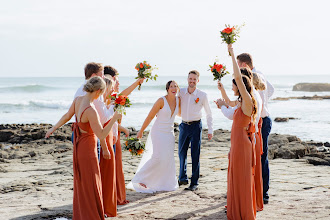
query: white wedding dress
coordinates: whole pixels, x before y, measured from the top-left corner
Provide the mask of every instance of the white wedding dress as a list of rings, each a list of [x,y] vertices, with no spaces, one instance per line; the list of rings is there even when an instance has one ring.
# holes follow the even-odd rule
[[[176,96],[176,107],[172,116],[171,113],[171,109],[165,97],[162,97],[164,101],[164,106],[157,114],[157,118],[150,131],[146,144],[146,148],[135,175],[131,181],[127,186],[128,189],[132,189],[138,192],[147,193],[153,193],[159,191],[173,191],[178,189],[178,180],[177,182],[174,154],[175,139],[174,132],[174,119],[178,112],[179,106],[178,98]],[[140,185],[140,183],[146,184],[146,188]]]

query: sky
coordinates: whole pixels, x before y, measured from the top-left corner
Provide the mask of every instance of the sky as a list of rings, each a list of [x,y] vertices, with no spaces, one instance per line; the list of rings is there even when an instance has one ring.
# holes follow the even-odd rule
[[[330,75],[329,69],[325,67],[329,61],[330,39],[328,4],[326,0],[302,1],[294,0],[260,1],[248,0],[232,1],[198,0],[169,0],[165,1],[149,0],[130,1],[126,0],[114,1],[78,1],[58,0],[54,1],[44,0],[18,0],[8,1],[2,0],[0,11],[0,77],[79,77],[84,75],[84,65],[92,61],[114,66],[122,76],[136,75],[135,64],[144,60],[158,67],[158,75],[185,75],[192,69],[198,69],[202,76],[211,73],[207,71],[216,57],[231,70],[232,64],[228,54],[226,45],[221,43],[220,32],[226,24],[239,25],[245,23],[238,40],[233,46],[236,54],[247,52],[253,56],[255,67],[266,75]]]

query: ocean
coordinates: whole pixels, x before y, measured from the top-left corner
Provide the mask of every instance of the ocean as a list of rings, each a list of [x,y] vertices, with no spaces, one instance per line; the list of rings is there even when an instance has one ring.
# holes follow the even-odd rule
[[[0,124],[43,123],[55,124],[67,110],[72,102],[75,92],[85,81],[83,77],[24,77],[20,78],[0,78]],[[294,117],[299,119],[283,123],[273,122],[272,133],[288,134],[295,135],[304,140],[311,140],[325,142],[330,142],[330,100],[304,100],[292,99],[287,101],[280,101],[270,100],[269,105],[272,119],[279,117]],[[132,106],[127,109],[127,115],[123,117],[123,126],[132,127],[139,129],[155,101],[160,97],[166,94],[165,85],[167,81],[172,80],[177,81],[180,87],[187,87],[187,76],[162,76],[157,78],[157,81],[149,81],[144,83],[140,91],[136,89],[130,96]],[[330,92],[302,92],[292,91],[292,87],[297,83],[304,82],[325,82],[330,83],[330,75],[293,76],[287,75],[285,76],[266,76],[268,80],[275,86],[275,92],[272,98],[281,97],[301,96],[330,95]],[[221,96],[216,83],[212,78],[211,75],[201,76],[198,88],[204,91],[208,94],[210,104],[213,115],[213,119],[214,129],[231,129],[232,121],[225,118],[213,102],[215,100]],[[135,81],[134,76],[120,76],[120,90],[122,90],[130,85]],[[234,99],[233,93],[231,89],[231,76],[225,76],[222,80],[226,90],[231,99]],[[207,127],[206,123],[205,112],[202,118],[203,127]],[[177,117],[175,121],[179,123],[181,118]]]

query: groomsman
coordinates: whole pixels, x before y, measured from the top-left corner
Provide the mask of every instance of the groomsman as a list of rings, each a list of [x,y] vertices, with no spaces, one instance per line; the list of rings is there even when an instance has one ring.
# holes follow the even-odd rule
[[[268,81],[266,79],[264,75],[254,67],[252,57],[249,53],[243,53],[237,56],[237,60],[239,67],[248,67],[253,71],[251,72],[256,72],[265,83],[267,89],[258,91],[262,99],[263,104],[263,108],[261,113],[261,117],[263,121],[262,126],[263,152],[261,159],[262,167],[263,189],[263,200],[264,204],[268,204],[269,200],[269,196],[268,192],[269,188],[269,181],[270,177],[269,173],[268,152],[268,138],[271,131],[272,121],[270,117],[270,113],[268,107],[268,99],[272,96],[274,92],[274,88],[272,84]]]
[[[181,112],[182,122],[179,127],[180,131],[179,138],[179,148],[180,170],[179,179],[178,181],[179,185],[188,185],[187,168],[187,152],[190,144],[191,149],[192,167],[192,173],[190,186],[184,189],[193,191],[197,190],[198,186],[198,181],[200,173],[200,164],[199,160],[200,156],[200,151],[202,132],[202,124],[201,120],[202,114],[202,107],[205,110],[207,119],[208,131],[208,139],[211,140],[213,136],[212,112],[211,112],[208,100],[206,93],[196,88],[199,81],[199,72],[195,70],[191,70],[188,75],[188,88],[184,88],[180,90],[179,96],[181,97]]]

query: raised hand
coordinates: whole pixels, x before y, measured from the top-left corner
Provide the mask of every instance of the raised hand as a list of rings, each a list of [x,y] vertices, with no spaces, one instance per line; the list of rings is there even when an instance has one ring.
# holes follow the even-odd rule
[[[224,89],[224,88],[223,84],[219,81],[218,82],[218,88],[220,91]]]
[[[228,51],[231,56],[234,54],[233,51],[233,49],[232,44],[228,44]]]
[[[121,120],[122,118],[122,114],[121,114],[116,111],[113,116],[113,119],[116,120]]]

